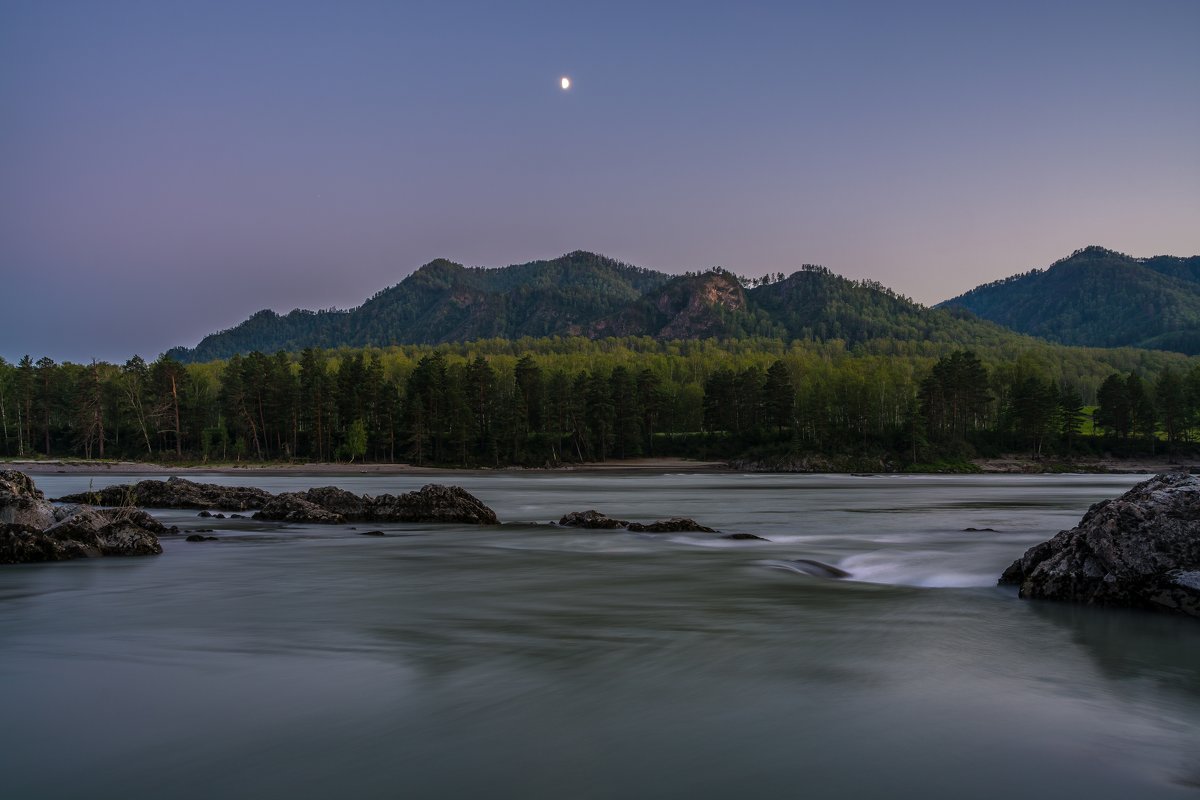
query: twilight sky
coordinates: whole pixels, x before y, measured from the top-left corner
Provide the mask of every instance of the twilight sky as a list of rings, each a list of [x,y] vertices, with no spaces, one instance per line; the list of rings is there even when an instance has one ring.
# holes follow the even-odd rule
[[[928,304],[1096,243],[1135,255],[1200,253],[1200,2],[1175,2],[698,2],[229,2],[0,0],[0,356],[123,361],[135,351],[148,357],[239,322],[257,309],[351,307],[435,257],[495,267],[585,249],[672,272],[721,265],[750,276],[816,262],[852,278],[873,278]]]

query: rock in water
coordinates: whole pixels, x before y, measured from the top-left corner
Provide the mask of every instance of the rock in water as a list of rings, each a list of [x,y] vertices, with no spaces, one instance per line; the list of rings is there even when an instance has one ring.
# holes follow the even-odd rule
[[[148,555],[160,554],[162,549],[157,536],[168,531],[164,526],[145,512],[132,509],[102,509],[81,511],[43,530],[30,526],[7,524],[0,527],[0,562],[6,564],[64,560],[82,557]]]
[[[416,491],[396,496],[385,494],[369,500],[367,519],[376,522],[413,522],[458,523],[485,525],[496,525],[500,522],[494,511],[461,487],[429,484]]]
[[[1052,539],[1031,548],[1004,572],[999,583],[1020,585],[1020,597],[1065,600],[1096,605],[1136,607],[1200,616],[1200,477],[1177,473],[1159,475],[1130,489],[1124,496],[1092,505],[1075,528],[1061,532]]]
[[[256,518],[299,522],[339,524],[351,521],[460,523],[469,524],[500,524],[495,512],[461,487],[429,484],[416,491],[399,495],[359,496],[334,487],[321,487],[301,493],[287,493],[276,496],[256,514]]]
[[[21,472],[13,470],[2,470],[0,474],[0,522],[30,527],[40,531],[55,523],[55,510],[29,477]]]
[[[690,532],[716,533],[716,530],[702,525],[690,518],[673,517],[668,519],[646,524],[632,522],[628,524],[628,530],[636,532],[659,533]]]
[[[242,511],[253,508],[261,508],[272,499],[273,494],[254,487],[239,487],[200,483],[173,476],[166,481],[144,480],[137,483],[113,486],[58,498],[60,502],[110,506],[136,506],[148,508],[192,508]]]
[[[563,516],[558,523],[560,526],[607,530],[623,528],[633,532],[658,533],[693,532],[716,533],[714,529],[704,526],[689,518],[674,517],[646,524],[611,518],[595,510],[571,512]]]
[[[560,519],[558,524],[563,526],[590,529],[611,529],[624,528],[630,525],[627,521],[611,518],[595,510],[569,512]]]
[[[361,518],[366,513],[367,507],[366,498],[340,488],[332,486],[312,488],[300,494],[308,501],[332,513],[341,515],[346,518]]]
[[[0,564],[14,564],[61,560],[65,558],[57,542],[44,536],[40,528],[18,523],[0,523]]]
[[[279,494],[270,500],[260,511],[255,514],[253,518],[305,523],[338,524],[346,522],[345,516],[327,510],[307,499],[303,493],[288,492]]]

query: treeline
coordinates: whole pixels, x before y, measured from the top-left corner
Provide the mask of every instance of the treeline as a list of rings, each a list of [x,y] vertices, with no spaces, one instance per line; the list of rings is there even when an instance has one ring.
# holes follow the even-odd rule
[[[932,354],[905,342],[847,349],[842,343],[785,343],[777,340],[664,342],[642,339],[571,339],[491,340],[466,344],[250,355],[186,366],[171,358],[81,365],[26,357],[14,364],[0,360],[0,455],[229,462],[240,460],[363,461],[472,466],[534,465],[668,455],[720,458],[807,453],[873,455],[901,464],[1015,451],[1037,455],[1077,454],[1107,449],[1128,453],[1193,442],[1200,434],[1200,365],[1172,354],[1034,347],[1012,355],[996,349]]]

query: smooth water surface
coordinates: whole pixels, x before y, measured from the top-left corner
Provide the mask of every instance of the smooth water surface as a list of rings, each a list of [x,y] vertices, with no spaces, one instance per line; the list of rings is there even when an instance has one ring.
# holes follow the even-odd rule
[[[1195,620],[1019,600],[994,579],[1025,548],[1073,525],[1092,502],[1123,493],[1136,476],[901,477],[498,473],[452,477],[498,511],[500,528],[413,525],[323,527],[196,518],[195,511],[155,511],[169,526],[213,528],[220,541],[193,544],[167,536],[162,556],[0,568],[0,796],[7,798],[644,798],[913,797],[1156,798],[1200,795],[1200,626]],[[655,535],[564,530],[543,523],[587,507],[636,521],[683,514],[727,532],[754,532],[770,542],[728,541],[709,534]],[[333,483],[358,493],[404,492],[430,480],[417,476],[205,476],[196,479],[288,490]],[[36,476],[49,497],[131,479],[106,473]],[[796,557],[820,560],[852,572],[852,580],[824,580],[783,568]],[[375,526],[387,537],[360,536]]]

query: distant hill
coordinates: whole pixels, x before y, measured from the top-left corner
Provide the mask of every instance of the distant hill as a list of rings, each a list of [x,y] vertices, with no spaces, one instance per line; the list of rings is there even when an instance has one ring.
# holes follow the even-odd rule
[[[1063,344],[1103,347],[1127,346],[1178,351],[1191,355],[1200,354],[1200,256],[1136,258],[1095,246],[1083,249],[1043,270],[1036,270],[984,285],[943,303],[941,307],[957,307],[1014,330]]]
[[[169,354],[183,361],[206,361],[254,351],[269,352],[317,347],[439,343],[482,339],[557,336],[648,336],[663,340],[760,336],[791,339],[844,340],[851,344],[879,338],[932,341],[966,345],[996,344],[1021,338],[993,324],[956,311],[925,308],[875,283],[850,281],[820,267],[807,266],[787,277],[747,288],[737,276],[718,268],[701,274],[671,275],[629,265],[579,250],[559,258],[493,269],[471,268],[437,259],[350,311],[295,311],[282,315],[264,309],[236,327],[207,336],[194,348],[177,348]]]

